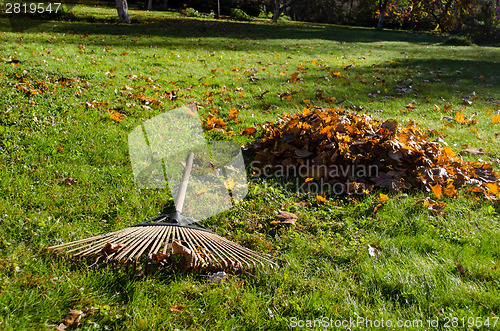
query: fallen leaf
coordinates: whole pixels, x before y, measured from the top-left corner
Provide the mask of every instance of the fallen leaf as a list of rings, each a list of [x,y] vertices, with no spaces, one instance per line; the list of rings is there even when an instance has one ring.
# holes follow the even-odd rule
[[[180,255],[183,259],[184,260],[180,262],[180,269],[185,270],[187,270],[193,267],[196,260],[196,253],[187,247],[183,245],[181,241],[177,239],[173,240],[170,246],[172,247],[172,252],[174,255],[176,254]]]
[[[181,305],[176,305],[171,307],[168,309],[172,312],[181,312],[185,310],[185,306]]]
[[[86,316],[86,315],[83,311],[79,310],[70,309],[69,313],[65,315],[64,319],[63,317],[63,322],[71,326],[75,326],[79,324],[82,318]]]
[[[231,108],[229,114],[230,121],[231,120],[236,121],[238,117],[239,111],[239,110],[235,108]]]
[[[275,216],[275,221],[281,224],[287,224],[294,225],[298,217],[294,214],[290,212],[286,211],[279,211],[279,214]]]
[[[461,276],[465,275],[466,272],[464,268],[460,263],[456,262],[455,261],[455,265],[459,272]]]
[[[427,197],[417,201],[416,204],[420,204],[426,206],[433,214],[438,215],[444,216],[444,209],[446,205],[445,203],[435,201],[428,197]]]
[[[316,199],[319,204],[323,204],[326,203],[326,198],[324,198],[324,197],[320,195],[316,195]]]
[[[481,148],[467,148],[464,150],[467,154],[474,155],[480,155],[485,154],[484,150]]]
[[[295,83],[297,82],[297,78],[299,74],[300,73],[296,72],[292,74],[289,80],[290,83]]]
[[[118,122],[122,121],[122,120],[124,116],[123,114],[116,112],[111,112],[110,114],[109,112],[109,117],[114,120]]]
[[[69,185],[73,185],[77,183],[78,181],[78,179],[69,177],[65,179],[64,180],[64,184]]]
[[[437,199],[440,199],[442,196],[442,187],[438,184],[434,184],[436,185],[431,185],[432,192],[434,193]]]
[[[112,243],[108,242],[105,246],[101,251],[101,252],[103,255],[108,256],[115,253],[121,249],[122,248],[127,246],[127,245],[119,243]]]
[[[242,135],[250,135],[252,136],[256,134],[257,130],[255,128],[251,127],[249,128],[244,129],[239,132]]]
[[[388,195],[384,194],[381,193],[379,199],[380,202],[383,202],[389,200],[389,199]]]

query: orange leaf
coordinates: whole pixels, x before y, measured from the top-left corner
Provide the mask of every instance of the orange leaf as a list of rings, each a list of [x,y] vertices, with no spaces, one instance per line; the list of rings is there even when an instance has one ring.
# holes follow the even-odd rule
[[[231,108],[229,114],[229,118],[232,120],[236,120],[238,116],[239,112],[239,110],[235,108]]]
[[[254,136],[257,131],[255,128],[251,127],[249,128],[247,128],[240,131],[240,134],[245,135],[250,135]]]
[[[305,181],[305,183],[309,182],[315,179],[313,178],[306,178]]]
[[[290,83],[295,83],[297,82],[297,78],[299,74],[300,73],[296,72],[292,74],[289,80]]]
[[[316,195],[316,198],[317,202],[321,204],[326,203],[326,199],[322,196],[318,195]]]
[[[199,195],[203,194],[207,192],[206,190],[199,190],[197,193],[197,195]]]
[[[382,202],[389,200],[389,199],[388,195],[384,194],[380,194],[379,201]]]
[[[109,114],[109,117],[114,120],[119,122],[123,119],[123,115],[121,113],[115,112],[113,112]]]
[[[490,192],[494,194],[498,195],[499,191],[499,184],[497,183],[486,183],[485,185],[488,187],[489,191]]]
[[[195,117],[196,116],[194,112],[190,110],[192,109],[188,108],[187,107],[187,112],[191,117]]]
[[[452,149],[446,146],[445,145],[442,149],[442,151],[446,156],[453,157],[457,155],[451,150]]]
[[[500,121],[500,115],[496,116],[493,116],[492,119],[492,123],[499,123]]]
[[[457,112],[455,119],[458,123],[464,123],[465,121],[465,119],[463,113],[459,112]]]
[[[452,105],[445,105],[444,107],[443,105],[443,110],[447,112],[452,110]]]
[[[439,199],[442,197],[442,189],[440,185],[438,184],[437,184],[433,186],[431,184],[431,188],[436,197]]]
[[[448,197],[454,197],[458,195],[458,194],[453,184],[453,181],[451,180],[450,179],[447,185],[443,190],[444,195]]]

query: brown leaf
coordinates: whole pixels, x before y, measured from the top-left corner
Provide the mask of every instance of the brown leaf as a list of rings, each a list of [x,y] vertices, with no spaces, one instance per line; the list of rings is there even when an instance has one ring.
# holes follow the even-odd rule
[[[64,184],[69,185],[73,185],[77,183],[78,181],[78,179],[69,177],[65,179],[64,180]]]
[[[474,155],[480,155],[485,154],[484,150],[481,148],[467,148],[464,150],[467,154]]]
[[[465,275],[466,272],[464,268],[460,263],[456,262],[455,261],[455,266],[456,266],[461,276],[462,274],[462,276]]]
[[[279,211],[279,214],[275,216],[276,224],[280,223],[281,224],[287,224],[294,225],[297,219],[297,215],[287,211]]]
[[[183,259],[180,265],[180,269],[186,270],[192,268],[196,259],[196,253],[187,247],[183,245],[181,241],[177,239],[176,239],[174,240],[173,240],[170,246],[172,247],[172,252],[174,255],[177,254],[182,255]]]
[[[290,83],[295,83],[297,82],[297,78],[299,74],[300,73],[296,72],[292,74],[289,80]]]
[[[122,248],[128,246],[120,243],[112,243],[108,242],[102,250],[101,253],[106,256],[113,254],[120,250]]]
[[[185,310],[185,306],[181,305],[176,305],[169,308],[169,310],[173,312],[181,312]]]
[[[81,318],[85,317],[86,315],[83,311],[79,310],[70,309],[69,313],[65,315],[64,319],[63,317],[63,322],[69,325],[78,325],[80,322]]]
[[[151,259],[151,260],[156,261],[162,261],[166,260],[169,256],[168,254],[157,253],[159,254],[152,254]]]
[[[300,157],[302,158],[306,158],[312,155],[313,155],[313,153],[307,150],[295,150],[295,154]]]
[[[444,215],[444,209],[446,205],[445,203],[435,201],[428,197],[427,197],[417,201],[416,204],[421,204],[427,207],[429,211],[430,211],[434,214],[439,215]]]

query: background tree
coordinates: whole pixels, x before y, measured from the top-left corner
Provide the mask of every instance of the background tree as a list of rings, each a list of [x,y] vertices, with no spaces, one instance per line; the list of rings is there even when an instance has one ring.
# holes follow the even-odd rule
[[[119,18],[121,22],[126,23],[131,23],[131,21],[128,12],[128,7],[127,0],[116,0],[116,5],[118,13]]]

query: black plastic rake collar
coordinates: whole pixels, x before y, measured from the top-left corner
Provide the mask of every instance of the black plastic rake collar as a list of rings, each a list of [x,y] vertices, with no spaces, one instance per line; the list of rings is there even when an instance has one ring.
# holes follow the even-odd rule
[[[188,217],[186,217],[177,211],[173,214],[159,215],[145,222],[138,224],[132,226],[132,227],[147,226],[174,226],[193,229],[203,231],[210,233],[214,233],[214,232],[198,225],[199,226],[188,225],[199,221]]]

